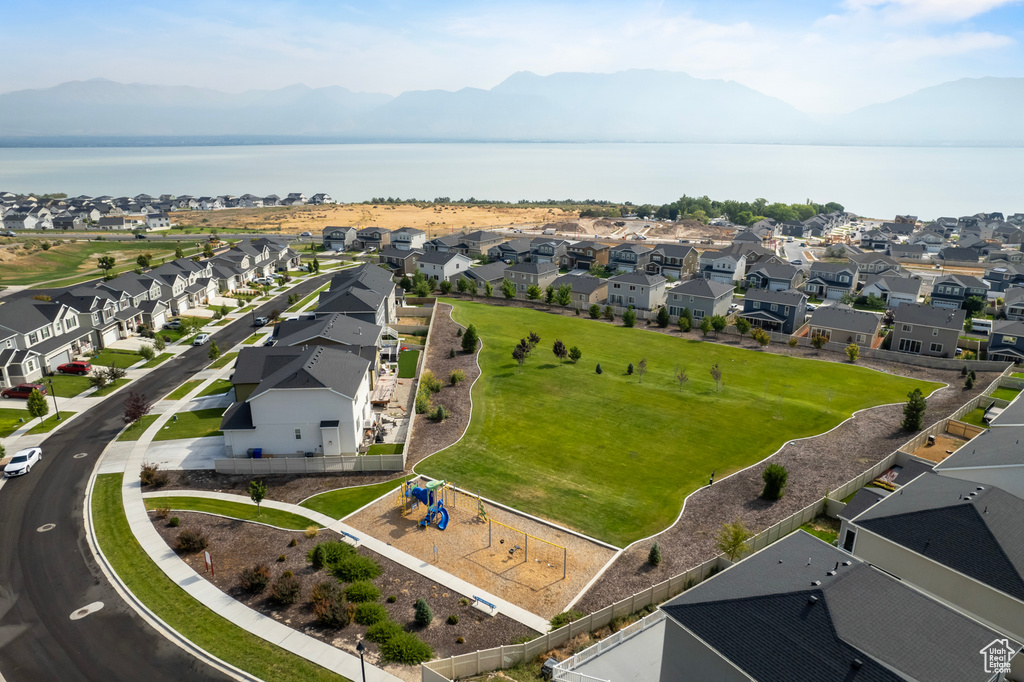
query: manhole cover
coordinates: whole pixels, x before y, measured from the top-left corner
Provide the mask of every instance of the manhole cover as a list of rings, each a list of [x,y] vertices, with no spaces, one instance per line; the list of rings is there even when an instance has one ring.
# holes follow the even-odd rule
[[[101,602],[97,601],[83,607],[73,612],[70,616],[70,620],[78,620],[83,618],[90,614],[103,608],[104,604]]]
[[[55,523],[49,523],[41,526],[37,528],[37,532],[43,533],[51,530],[55,528]]]
[[[74,455],[73,454],[73,458],[78,459],[84,458],[88,456],[88,453],[78,453]]]

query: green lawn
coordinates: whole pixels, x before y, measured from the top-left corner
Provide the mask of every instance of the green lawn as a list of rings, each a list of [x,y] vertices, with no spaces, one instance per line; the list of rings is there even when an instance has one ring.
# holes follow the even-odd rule
[[[373,444],[368,448],[367,455],[402,454],[404,446],[400,443],[382,443],[380,444]]]
[[[177,420],[172,419],[154,436],[154,441],[172,440],[186,438],[196,438],[221,435],[220,427],[221,417],[226,408],[211,408],[189,412],[177,413]]]
[[[991,395],[992,398],[1010,401],[1014,400],[1020,393],[1020,390],[1006,387],[999,387]]]
[[[304,306],[317,299],[320,293],[328,289],[330,285],[330,282],[328,282],[310,294],[288,309],[286,312],[296,312],[303,308]]]
[[[622,546],[671,525],[686,494],[705,484],[713,470],[718,478],[762,460],[790,439],[822,433],[849,417],[855,410],[886,403],[902,403],[915,386],[929,394],[940,385],[888,375],[852,365],[771,354],[524,309],[451,300],[458,323],[475,325],[483,341],[480,360],[484,376],[473,386],[474,413],[464,440],[417,465],[417,472],[450,480],[463,488]],[[510,352],[517,341],[533,330],[542,338],[520,374]],[[560,363],[550,351],[556,338],[583,351],[580,364]],[[647,359],[647,376],[626,376],[627,365]],[[708,370],[717,363],[724,386],[718,393]],[[690,379],[682,389],[676,379],[677,367],[685,369]],[[442,389],[433,402],[444,405],[448,389]],[[604,374],[594,372],[599,362]]]
[[[133,535],[123,510],[121,492],[123,474],[97,475],[92,498],[92,510],[94,529],[101,549],[115,571],[131,592],[168,625],[199,646],[220,659],[268,682],[289,682],[297,679],[330,682],[349,682],[348,680],[247,632],[211,611],[189,595],[166,576],[147,555]]]
[[[255,333],[248,337],[243,341],[243,344],[248,345],[252,345],[262,338],[263,335],[259,333]]]
[[[161,353],[155,357],[151,360],[142,365],[143,369],[156,367],[161,364],[165,361],[174,355],[170,353]]]
[[[197,397],[201,397],[224,394],[230,391],[232,387],[232,385],[230,381],[226,379],[217,379],[197,395]]]
[[[48,433],[58,425],[72,416],[77,413],[61,410],[61,420],[57,420],[55,413],[51,413],[49,416],[45,417],[43,423],[39,423],[38,419],[31,420],[35,425],[26,433],[29,435],[35,435]]]
[[[406,350],[399,353],[398,368],[398,378],[414,378],[420,351],[418,350]]]
[[[1009,376],[1016,378],[1020,378],[1024,379],[1024,373],[1013,373]]]
[[[840,526],[840,522],[836,519],[825,516],[820,516],[803,525],[799,528],[829,544],[834,543],[838,537]]]
[[[224,367],[231,362],[237,357],[238,353],[236,352],[231,352],[223,355],[215,361],[209,365],[209,368],[219,369]]]
[[[130,381],[128,378],[120,378],[103,388],[99,389],[93,393],[91,397],[101,397],[109,395]]]
[[[88,241],[78,240],[74,244],[67,242],[45,251],[41,250],[25,255],[23,251],[18,250],[19,258],[4,263],[3,274],[3,284],[31,285],[63,278],[69,280],[59,283],[64,286],[77,282],[100,277],[102,273],[97,266],[97,257],[113,254],[115,261],[114,274],[137,268],[136,258],[141,253],[153,253],[155,264],[159,264],[162,258],[173,259],[174,249],[180,244],[173,242],[130,242]],[[195,253],[194,242],[181,242],[181,246],[188,254]],[[47,236],[37,241],[55,241],[53,237]]]
[[[150,510],[167,507],[175,511],[194,511],[215,514],[245,521],[255,521],[287,530],[304,530],[310,526],[323,527],[307,517],[280,510],[263,508],[261,514],[257,517],[257,508],[254,504],[195,497],[154,497],[145,499],[146,508]]]
[[[344,488],[319,494],[300,503],[300,505],[336,519],[341,519],[383,495],[391,490],[396,490],[402,480],[395,480],[374,485]]]
[[[985,412],[984,408],[976,408],[959,419],[960,421],[986,429],[990,427],[981,420]]]
[[[94,365],[110,367],[115,365],[121,368],[126,368],[144,359],[140,354],[129,351],[113,349],[108,348],[100,351],[95,355],[90,358],[90,362]]]
[[[173,391],[164,397],[165,400],[179,400],[183,398],[203,381],[201,380],[189,380],[179,386]]]
[[[44,378],[49,395],[55,395],[59,398],[71,398],[78,395],[90,387],[90,381],[88,376],[68,375],[55,374],[55,376]],[[52,387],[49,385],[52,380]]]
[[[8,436],[27,422],[31,420],[27,411],[20,409],[11,409],[0,409],[0,438],[4,438]],[[19,423],[19,419],[24,420]]]
[[[179,329],[162,329],[157,332],[166,338],[164,339],[169,343],[178,341],[186,335]],[[189,316],[183,316],[177,319],[190,319],[195,321],[200,325],[205,325],[212,321],[208,318]]]
[[[137,441],[148,428],[155,422],[159,415],[155,414],[148,414],[143,416],[140,420],[133,424],[122,432],[117,439],[119,441]]]

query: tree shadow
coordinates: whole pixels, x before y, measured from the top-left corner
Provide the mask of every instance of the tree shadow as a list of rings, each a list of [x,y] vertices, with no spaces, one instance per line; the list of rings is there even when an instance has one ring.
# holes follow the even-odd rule
[[[558,365],[554,364],[546,363],[548,364],[542,364],[537,367],[539,369],[553,369],[558,367]]]

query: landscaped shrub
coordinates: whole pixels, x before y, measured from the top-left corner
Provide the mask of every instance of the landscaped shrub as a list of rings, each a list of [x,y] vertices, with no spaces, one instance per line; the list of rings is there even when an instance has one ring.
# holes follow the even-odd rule
[[[626,374],[631,376],[634,372],[634,367],[632,363],[629,363],[627,369]]]
[[[355,553],[355,549],[344,543],[336,541],[327,541],[319,543],[307,553],[307,558],[312,564],[314,569],[318,570],[332,565],[343,558]]]
[[[600,375],[600,374],[604,373],[599,362],[596,367],[596,373]]]
[[[239,579],[239,586],[246,592],[254,594],[260,593],[266,588],[270,581],[270,569],[264,564],[257,564],[257,565],[245,568],[241,571]]]
[[[968,375],[965,381],[964,387],[968,390],[972,389],[974,386],[974,380]]]
[[[648,561],[652,566],[656,566],[660,565],[662,559],[661,552],[659,544],[655,542],[650,549],[648,557]]]
[[[344,592],[340,584],[335,580],[326,580],[317,584],[311,591],[310,597],[312,602],[329,601],[343,599]]]
[[[368,602],[376,602],[380,597],[380,591],[373,583],[366,581],[357,581],[348,586],[345,592],[346,597],[349,601],[357,603]]]
[[[389,603],[396,603],[397,601],[397,596],[395,595],[389,595],[386,600]]]
[[[452,386],[456,385],[460,382],[465,380],[465,374],[463,370],[459,369],[455,369],[450,373],[449,380]]]
[[[197,530],[186,529],[180,532],[175,541],[175,548],[184,553],[195,553],[204,550],[208,547],[208,540],[205,534]]]
[[[295,538],[293,538],[289,541],[288,546],[290,547],[294,547],[298,545],[298,540]]]
[[[279,562],[284,562],[287,560],[287,556],[284,554],[281,555],[280,554],[277,560]]]
[[[159,470],[159,465],[150,463],[142,463],[140,473],[140,481],[143,486],[150,486],[155,488],[159,488],[165,485],[169,482],[168,474]]]
[[[465,643],[465,641],[464,637],[460,636],[458,638],[457,636],[456,642],[457,644],[461,644]]]
[[[356,608],[354,618],[355,622],[361,625],[370,626],[388,619],[388,613],[384,606],[377,603],[369,602],[359,604]]]
[[[296,603],[299,599],[301,595],[301,584],[291,571],[286,571],[275,580],[271,586],[271,599],[275,602],[282,605],[288,605]]]
[[[456,337],[462,337],[463,335],[463,328],[459,327],[457,330],[456,335]]]
[[[477,349],[479,342],[479,336],[475,326],[471,324],[466,330],[466,331],[462,338],[462,348],[465,353],[474,353]]]
[[[167,506],[166,506],[155,509],[155,516],[160,519],[165,519],[169,517],[170,513],[170,508]]]
[[[333,566],[335,576],[340,580],[349,583],[364,580],[372,580],[380,575],[381,568],[373,558],[362,556],[356,552],[336,562]]]
[[[171,517],[168,521],[168,525],[171,527],[177,527],[180,525],[180,521],[179,517],[174,516],[176,517]]]
[[[415,412],[418,414],[425,414],[429,412],[433,409],[433,405],[430,399],[430,392],[425,387],[421,386],[417,394],[415,404]]]
[[[450,350],[449,354],[449,358],[455,358],[457,354],[455,349],[453,346]]]
[[[402,631],[380,645],[381,661],[386,663],[391,662],[406,665],[418,665],[431,659],[434,655],[432,649],[416,635]]]
[[[592,319],[599,319],[601,312],[601,307],[597,304],[592,304],[589,309],[589,314]]]
[[[382,644],[396,636],[404,634],[404,631],[400,625],[390,620],[385,620],[377,623],[369,627],[366,633],[366,639],[377,644]]]
[[[585,615],[581,612],[576,610],[571,610],[559,614],[552,618],[550,622],[552,629],[556,629],[581,618]]]
[[[153,346],[148,344],[145,344],[140,347],[138,351],[141,356],[146,360],[152,360],[155,356],[155,352]]]
[[[441,422],[446,418],[450,417],[450,411],[442,405],[437,405],[434,410],[430,413],[429,418],[433,421],[437,422]]]
[[[432,371],[428,370],[422,373],[420,384],[432,393],[440,392],[443,387],[443,383],[434,375]]]
[[[764,499],[771,500],[777,500],[781,498],[783,494],[783,490],[788,480],[788,471],[785,466],[775,463],[771,463],[765,469],[762,475],[765,485],[761,495]]]
[[[316,537],[319,532],[319,527],[311,525],[306,528],[303,532],[304,536],[311,539]]]
[[[458,615],[453,613],[449,615],[447,619],[447,623],[453,625],[457,624],[459,621],[459,617]]]
[[[630,307],[623,313],[622,317],[623,325],[627,327],[634,327],[637,319],[637,314],[634,309]]]
[[[422,626],[428,626],[432,621],[433,617],[433,613],[431,608],[425,599],[421,598],[415,602],[415,622]]]

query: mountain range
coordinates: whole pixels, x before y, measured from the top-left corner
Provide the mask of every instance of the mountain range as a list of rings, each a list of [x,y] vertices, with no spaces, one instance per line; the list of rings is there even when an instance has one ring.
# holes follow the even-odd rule
[[[0,95],[0,137],[7,146],[31,143],[46,138],[60,138],[70,144],[84,144],[99,137],[110,142],[152,140],[184,144],[200,138],[229,138],[238,141],[540,141],[563,142],[700,142],[745,143],[1014,146],[1024,145],[1024,128],[1018,123],[1024,100],[1024,78],[964,79],[927,88],[890,102],[868,106],[848,114],[823,117],[806,115],[787,103],[732,81],[700,79],[678,72],[632,70],[615,73],[558,73],[546,76],[519,71],[491,89],[409,91],[396,96],[351,91],[339,86],[312,88],[302,85],[232,94],[197,87],[123,84],[103,79],[71,82],[44,89],[16,91]]]

